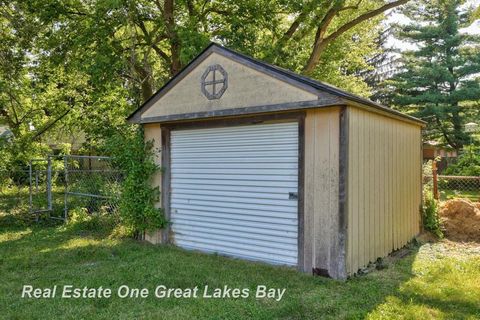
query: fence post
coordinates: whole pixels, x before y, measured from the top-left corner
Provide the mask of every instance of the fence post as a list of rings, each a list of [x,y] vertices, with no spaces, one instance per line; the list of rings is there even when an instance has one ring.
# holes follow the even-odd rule
[[[64,155],[64,177],[65,181],[64,196],[64,222],[67,222],[68,212],[68,198],[67,200],[68,194],[67,196],[68,190],[68,156],[66,155]]]
[[[39,186],[38,188],[39,182],[38,184],[39,179],[38,174],[38,170],[35,170],[35,190],[36,194],[39,194]]]
[[[435,160],[433,160],[432,165],[432,171],[433,189],[433,195],[435,200],[437,200],[439,199],[438,186],[438,180],[437,169],[437,165]]]
[[[52,202],[52,168],[51,155],[47,156],[47,192],[48,210],[51,211],[53,207]]]
[[[33,198],[32,191],[33,193],[32,178],[32,162],[30,159],[29,164],[29,211],[31,215],[33,212]]]

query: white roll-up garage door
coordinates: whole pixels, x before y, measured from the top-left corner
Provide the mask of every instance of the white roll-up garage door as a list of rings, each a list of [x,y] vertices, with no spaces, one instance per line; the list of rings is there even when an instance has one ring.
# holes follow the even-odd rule
[[[175,130],[171,132],[171,218],[174,241],[180,247],[218,253],[231,256],[280,264],[296,265],[298,258],[297,240],[298,236],[297,198],[298,186],[298,123],[288,123],[266,124],[187,130]]]

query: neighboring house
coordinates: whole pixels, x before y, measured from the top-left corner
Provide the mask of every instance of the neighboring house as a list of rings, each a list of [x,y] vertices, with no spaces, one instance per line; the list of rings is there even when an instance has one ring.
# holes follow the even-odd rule
[[[62,144],[71,144],[71,152],[74,153],[79,150],[86,141],[84,132],[58,132],[54,134],[50,134],[48,131],[41,139],[41,141],[49,146],[54,152],[62,149]],[[0,139],[8,139],[13,137],[13,134],[7,125],[0,125]],[[31,123],[29,126],[32,131],[36,129]]]
[[[338,278],[345,278],[378,259],[404,246],[420,232],[421,218],[421,132],[424,122],[334,87],[265,63],[212,43],[197,57],[129,117],[130,122],[144,125],[146,140],[154,139],[157,163],[164,169],[152,179],[154,185],[162,189],[162,200],[156,205],[163,208],[170,223],[166,230],[145,234],[148,241],[159,243],[172,243],[183,248],[296,267],[300,271]]]
[[[76,132],[60,132],[53,134],[48,134],[41,140],[45,143],[48,144],[50,148],[51,148],[55,151],[57,150],[61,150],[63,144],[71,144],[71,153],[74,154],[78,153],[78,151],[83,145],[86,142],[85,133],[81,131]]]
[[[423,145],[423,156],[424,160],[432,160],[436,158],[455,158],[458,156],[456,150],[450,147],[442,145],[442,144],[436,141],[426,141]]]
[[[453,160],[457,158],[458,155],[456,150],[450,147],[444,145],[437,141],[426,141],[423,145],[423,160],[426,161],[437,159],[437,169],[439,173],[443,172]]]
[[[457,150],[447,146],[442,145],[439,141],[427,141],[423,143],[423,161],[436,160],[437,162],[437,167],[438,173],[442,173],[448,166],[453,161],[457,158]]]

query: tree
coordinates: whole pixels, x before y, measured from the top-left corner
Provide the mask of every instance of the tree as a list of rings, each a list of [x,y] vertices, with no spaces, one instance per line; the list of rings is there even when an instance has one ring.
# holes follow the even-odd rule
[[[315,69],[330,57],[325,51],[336,42],[343,42],[351,51],[355,44],[341,38],[362,26],[369,26],[360,30],[367,35],[372,26],[367,23],[374,20],[387,10],[403,4],[409,0],[386,1],[380,0],[331,1],[313,0],[301,3],[292,0],[272,1],[265,0],[240,2],[232,0],[225,0],[220,2],[187,0],[100,0],[96,1],[26,0],[11,1],[28,14],[38,18],[42,25],[52,26],[48,32],[49,41],[43,41],[43,48],[60,60],[67,58],[78,62],[91,59],[84,67],[90,67],[89,74],[94,73],[107,79],[111,78],[113,66],[120,68],[119,73],[124,79],[139,87],[142,101],[148,99],[159,86],[176,73],[212,39],[230,47],[281,65],[286,64],[285,51],[295,48],[299,41],[308,49],[286,54],[296,60],[295,68],[316,77]]]
[[[390,25],[380,32],[375,41],[375,45],[377,49],[371,56],[368,56],[366,61],[370,68],[364,68],[359,74],[371,89],[372,87],[372,94],[369,98],[379,103],[386,105],[391,105],[391,93],[392,89],[387,80],[394,76],[400,65],[399,57],[395,54],[394,49],[388,47],[387,44],[389,39],[393,37],[394,27]]]
[[[478,117],[478,103],[480,96],[479,74],[480,70],[480,37],[461,33],[459,29],[471,23],[469,19],[470,11],[461,8],[465,1],[457,0],[437,0],[433,1],[422,1],[416,6],[408,6],[403,13],[413,22],[401,28],[399,35],[400,40],[411,42],[416,45],[418,49],[402,53],[403,69],[393,79],[392,83],[395,88],[394,102],[403,110],[409,112],[427,121],[427,138],[432,139],[443,138],[445,142],[454,148],[460,149],[469,142],[469,137],[464,131],[464,124],[473,118]]]
[[[338,15],[343,11],[360,10],[359,6],[363,1],[359,1],[354,5],[345,5],[345,1],[332,1],[330,6],[324,15],[316,29],[315,39],[311,53],[304,67],[304,71],[307,73],[311,73],[318,63],[322,53],[329,44],[343,34],[357,25],[382,13],[397,6],[407,3],[409,0],[400,0],[387,3],[382,6],[365,12],[359,15],[338,27],[331,32],[328,32],[331,27],[331,24],[334,17]]]
[[[477,7],[477,8],[473,10],[471,17],[471,20],[472,22],[478,19],[480,19],[480,6]]]
[[[408,1],[364,0],[310,0],[302,2],[291,0],[222,1],[194,0],[0,0],[0,116],[0,120],[19,130],[15,135],[16,142],[21,142],[27,151],[29,142],[40,141],[52,131],[80,130],[86,133],[90,145],[99,145],[98,141],[107,137],[123,123],[126,115],[147,99],[170,78],[177,73],[212,40],[239,51],[330,83],[364,96],[369,95],[369,88],[357,72],[367,65],[365,59],[374,49],[371,44],[377,34],[377,27],[382,18],[382,13]]]
[[[40,157],[52,152],[42,141],[46,135],[55,135],[60,132],[82,131],[95,136],[104,135],[105,131],[123,122],[131,107],[127,102],[128,91],[121,81],[114,76],[107,79],[104,75],[99,75],[91,63],[86,63],[92,56],[92,50],[83,50],[84,57],[80,60],[74,56],[81,53],[73,49],[72,38],[60,38],[55,32],[61,33],[62,29],[67,23],[59,17],[53,2],[43,1],[28,2],[18,1],[0,2],[0,92],[0,122],[6,124],[13,133],[13,139],[0,145],[4,154],[6,149],[12,155],[12,162],[24,162],[33,157]],[[77,30],[88,29],[85,25],[76,24]],[[98,51],[105,50],[105,47],[97,47]],[[103,60],[104,64],[115,60],[107,61]]]

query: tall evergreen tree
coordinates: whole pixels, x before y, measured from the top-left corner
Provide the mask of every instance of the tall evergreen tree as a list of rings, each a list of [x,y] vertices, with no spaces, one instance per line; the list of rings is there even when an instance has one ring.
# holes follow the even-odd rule
[[[462,0],[423,0],[412,6],[408,6],[403,12],[412,22],[402,27],[398,35],[401,40],[415,44],[417,49],[403,52],[403,70],[393,77],[393,83],[395,90],[394,103],[400,108],[421,118],[428,123],[426,132],[427,138],[434,139],[443,138],[444,142],[455,148],[460,149],[469,142],[469,137],[464,131],[464,124],[479,115],[480,86],[479,80],[480,66],[480,41],[479,37],[463,33],[459,30],[472,22],[470,18],[471,12],[466,9]]]
[[[391,105],[392,89],[387,80],[393,77],[397,73],[401,63],[399,56],[395,54],[395,50],[388,46],[388,41],[393,35],[395,29],[392,25],[388,26],[379,33],[374,43],[376,48],[371,55],[367,56],[367,60],[368,68],[363,69],[358,73],[364,80],[371,89],[372,93],[369,98],[372,100],[385,105]]]

